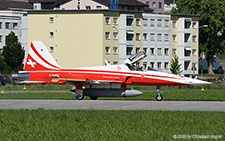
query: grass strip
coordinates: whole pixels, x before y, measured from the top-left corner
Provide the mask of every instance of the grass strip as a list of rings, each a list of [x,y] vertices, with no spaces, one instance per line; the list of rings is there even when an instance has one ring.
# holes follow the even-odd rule
[[[174,135],[222,135],[221,139],[225,140],[225,112],[194,112],[190,111],[186,112],[180,111],[123,111],[81,110],[76,111],[70,110],[47,110],[39,109],[37,110],[0,110],[0,140],[52,140],[135,140],[170,140],[174,139]]]

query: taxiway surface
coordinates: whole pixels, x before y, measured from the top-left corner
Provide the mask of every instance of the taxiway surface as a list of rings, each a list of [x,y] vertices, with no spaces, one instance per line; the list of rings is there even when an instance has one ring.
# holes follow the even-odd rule
[[[74,100],[7,100],[4,99],[0,100],[0,109],[39,109],[37,108],[49,109],[58,110],[56,109],[81,110],[151,110],[172,111],[221,111],[225,112],[225,102],[203,101],[129,101],[107,100],[95,100],[97,101],[89,100],[80,100],[82,101]]]

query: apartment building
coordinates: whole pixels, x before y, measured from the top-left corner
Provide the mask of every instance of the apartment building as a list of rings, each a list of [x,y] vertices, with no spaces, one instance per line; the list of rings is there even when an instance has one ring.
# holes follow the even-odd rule
[[[143,13],[143,28],[142,32],[143,38],[142,37],[143,43],[143,50],[147,53],[147,57],[143,60],[143,65],[146,67],[150,67],[158,70],[161,71],[169,73],[170,63],[171,58],[170,51],[170,23],[171,15],[159,14]]]
[[[139,1],[145,4],[150,8],[153,9],[153,13],[159,14],[163,14],[164,12],[164,0],[136,0]]]
[[[175,54],[177,54],[179,58],[179,62],[183,65],[181,65],[181,70],[183,70],[182,75],[197,74],[198,74],[198,61],[199,43],[198,38],[199,30],[199,15],[189,15],[175,14],[171,14],[171,48],[170,52],[172,56]]]
[[[95,66],[104,65],[106,60],[111,64],[117,64],[122,62],[128,56],[137,48],[141,49],[142,45],[141,39],[142,27],[141,25],[142,21],[142,13],[138,12],[124,12],[120,11],[100,10],[54,10],[50,11],[28,11],[28,45],[35,40],[39,40],[43,42],[49,50],[59,65],[66,67],[78,67]],[[129,34],[133,34],[131,38]]]
[[[4,45],[5,45],[5,40],[7,35],[12,31],[13,31],[18,38],[19,41],[21,41],[21,34],[22,36],[21,29],[21,17],[23,12],[8,10],[1,10],[0,13],[0,51],[2,50]]]
[[[31,9],[32,9],[32,5],[30,4],[25,0],[18,0],[10,1],[2,0],[4,1],[0,1],[0,51],[2,51],[3,47],[5,44],[6,37],[12,30],[18,38],[18,40],[24,48],[25,50],[25,55],[28,55],[27,54],[27,14],[26,10]],[[25,57],[26,60],[26,56]]]
[[[65,0],[45,0],[47,1],[39,0],[29,0],[29,3],[33,4],[33,6],[35,10],[48,9],[67,10],[98,10],[105,9],[109,10],[110,8],[110,0],[69,0],[71,1]],[[146,6],[145,4],[136,0],[118,0],[118,10],[123,11],[144,11]],[[148,9],[148,11],[153,11],[152,9]]]

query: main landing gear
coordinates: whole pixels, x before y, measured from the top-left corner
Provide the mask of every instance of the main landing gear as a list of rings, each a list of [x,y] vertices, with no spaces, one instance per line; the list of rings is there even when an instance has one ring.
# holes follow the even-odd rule
[[[160,86],[157,86],[156,91],[157,93],[158,91],[158,95],[156,97],[157,102],[158,101],[162,101],[163,100],[163,96],[160,94],[164,92],[160,90]]]
[[[76,83],[74,87],[73,87],[71,91],[74,95],[75,94],[76,99],[78,100],[82,100],[84,97],[82,83]]]

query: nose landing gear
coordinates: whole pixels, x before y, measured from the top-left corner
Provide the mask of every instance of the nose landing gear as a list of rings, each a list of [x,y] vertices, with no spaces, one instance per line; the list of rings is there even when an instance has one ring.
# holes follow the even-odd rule
[[[156,92],[158,92],[158,96],[157,94],[156,99],[158,101],[162,101],[163,100],[163,96],[160,94],[164,92],[159,89],[162,87],[158,86],[157,85]]]

